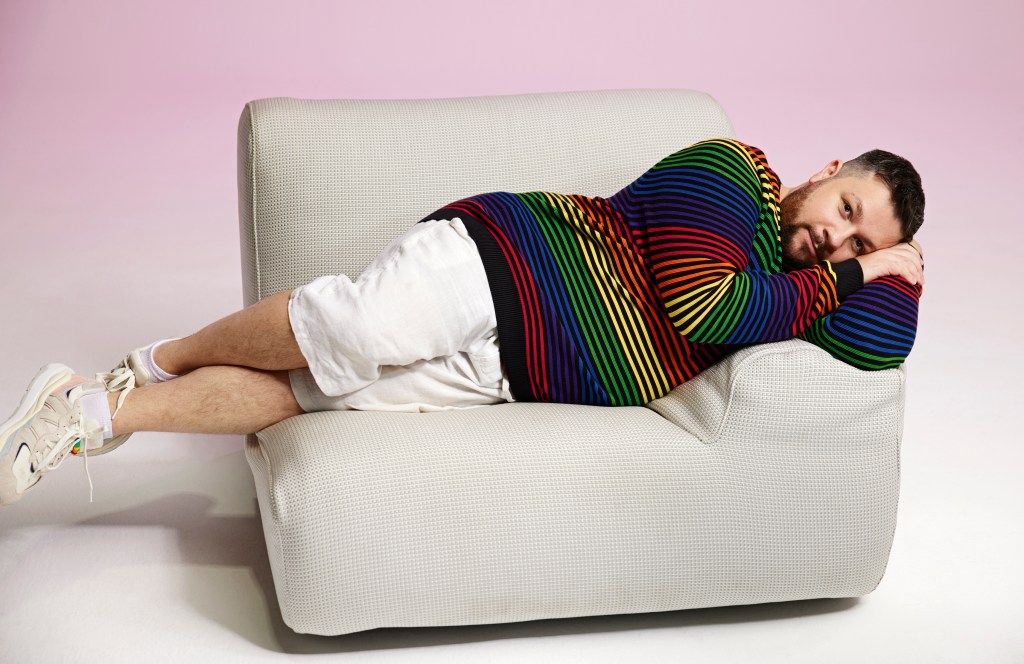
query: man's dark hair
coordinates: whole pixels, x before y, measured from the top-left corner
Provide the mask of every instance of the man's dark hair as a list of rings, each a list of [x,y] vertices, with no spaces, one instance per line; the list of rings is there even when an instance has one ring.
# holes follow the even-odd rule
[[[887,151],[874,149],[844,163],[838,175],[852,175],[861,176],[871,174],[882,180],[889,190],[895,214],[901,224],[903,235],[901,242],[910,242],[923,223],[925,199],[920,176],[911,163],[904,158]]]

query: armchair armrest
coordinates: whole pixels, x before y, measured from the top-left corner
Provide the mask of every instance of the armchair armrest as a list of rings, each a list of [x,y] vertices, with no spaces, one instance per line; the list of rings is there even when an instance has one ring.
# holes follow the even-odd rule
[[[841,444],[868,439],[898,445],[902,435],[906,374],[905,366],[878,371],[864,371],[837,361],[821,348],[800,338],[742,348],[647,406],[707,444],[714,444],[746,432],[756,434],[760,440],[785,440],[809,442],[828,440]]]

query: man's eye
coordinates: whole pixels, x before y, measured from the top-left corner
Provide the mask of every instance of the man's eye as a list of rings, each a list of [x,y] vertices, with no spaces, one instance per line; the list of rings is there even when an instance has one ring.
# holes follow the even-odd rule
[[[854,239],[858,246],[857,247],[857,251],[863,251],[864,247],[864,245],[862,241],[858,238],[854,238]]]
[[[844,210],[847,214],[848,215],[852,213],[852,209],[850,205],[848,203],[844,202],[843,207]]]

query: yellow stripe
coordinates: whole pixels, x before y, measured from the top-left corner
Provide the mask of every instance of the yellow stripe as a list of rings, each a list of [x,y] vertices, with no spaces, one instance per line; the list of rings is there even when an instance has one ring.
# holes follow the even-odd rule
[[[721,281],[721,279],[693,288],[685,290],[680,296],[666,302],[666,307],[670,307],[686,300],[693,299],[699,296],[705,291],[715,288]],[[729,275],[726,275],[721,278],[724,279]]]
[[[562,253],[572,251],[568,246],[562,246],[562,241],[551,241],[548,246],[558,255],[559,271],[564,267],[565,291],[569,297],[569,306],[574,309],[573,314],[584,337],[584,344],[593,351],[592,356],[602,377],[616,382],[628,380],[630,368],[623,364],[621,356],[615,352],[615,343],[614,335],[607,337],[604,327],[591,315],[582,310],[576,310],[576,307],[600,309],[600,303],[592,301],[586,294],[587,289],[585,274],[586,268]],[[562,210],[561,216],[554,216],[562,222],[568,221],[564,206],[556,204],[555,197],[560,195],[547,192],[534,192],[538,206],[545,205]],[[564,233],[570,236],[574,235],[571,223],[558,224]],[[629,393],[637,391],[630,388]],[[614,392],[609,395],[615,397]]]
[[[700,288],[697,292],[705,291],[711,288],[717,288],[717,293],[709,302],[703,303],[701,307],[691,307],[685,311],[703,312],[687,327],[679,331],[683,336],[687,335],[704,320],[728,291],[731,283],[735,276],[735,273],[731,273],[717,282]],[[675,299],[672,303],[690,298],[687,296]]]
[[[747,149],[742,144],[735,140],[731,139],[715,139],[708,142],[716,143],[727,147],[740,156],[755,174],[758,172],[756,164]]]
[[[606,267],[596,266],[591,256],[592,250],[588,250],[582,234],[585,233],[595,243],[600,245],[600,241],[592,239],[597,230],[581,222],[582,211],[569,197],[562,195],[555,195],[558,199],[558,206],[563,212],[563,218],[568,220],[578,232],[574,235],[581,250],[600,296],[628,365],[641,392],[644,391],[645,376],[638,372],[636,361],[630,352],[633,348],[623,334],[621,315],[613,305],[618,301],[610,297],[607,291],[605,281],[616,281],[608,278],[609,271]],[[652,389],[648,383],[646,392],[653,393]],[[647,395],[643,395],[645,399],[652,399]]]
[[[582,223],[583,212],[569,196],[555,194],[549,197],[553,204],[557,196],[558,206],[577,231],[575,236],[586,262],[610,319],[633,375],[643,394],[644,401],[648,402],[656,398],[656,389],[651,381],[652,374],[657,374],[664,386],[668,386],[668,380],[660,366],[650,360],[657,355],[645,326],[636,324],[639,317],[637,308],[629,296],[629,292],[620,281],[607,256],[608,249],[601,240],[598,231],[590,225]],[[632,328],[634,339],[644,342],[646,354],[629,342],[625,327]],[[622,297],[613,297],[608,287],[621,289]],[[647,365],[648,371],[644,371],[638,367],[638,359]],[[591,239],[589,243],[585,241],[585,237]]]
[[[832,277],[833,282],[835,283],[838,281],[838,277],[834,270],[830,261],[825,259],[824,262],[827,267],[828,272]]]

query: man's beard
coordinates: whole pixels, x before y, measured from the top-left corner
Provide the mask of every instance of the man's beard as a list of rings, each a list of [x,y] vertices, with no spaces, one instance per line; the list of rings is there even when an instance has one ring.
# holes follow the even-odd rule
[[[796,234],[806,230],[795,223],[801,212],[808,197],[824,181],[817,181],[792,190],[780,203],[780,235],[782,250],[782,259],[781,266],[783,271],[788,272],[795,269],[804,269],[812,267],[817,264],[817,259],[813,262],[794,256],[787,255],[791,241]]]

